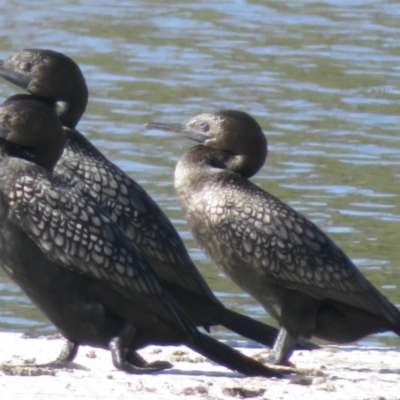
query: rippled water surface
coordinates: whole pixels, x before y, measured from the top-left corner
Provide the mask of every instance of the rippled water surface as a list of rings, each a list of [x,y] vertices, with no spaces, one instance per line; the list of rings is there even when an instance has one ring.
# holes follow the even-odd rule
[[[267,163],[254,179],[256,183],[288,203],[320,226],[348,253],[363,272],[390,300],[400,307],[400,201],[400,139],[400,8],[397,1],[221,1],[216,3],[204,1],[44,1],[10,1],[0,6],[0,59],[24,47],[50,48],[66,53],[81,65],[90,89],[90,104],[78,128],[112,160],[145,187],[172,220],[185,240],[193,258],[211,286],[227,305],[258,318],[272,322],[258,304],[221,275],[196,246],[180,210],[172,184],[173,168],[180,155],[193,144],[163,132],[145,132],[142,125],[149,120],[184,121],[201,112],[224,108],[242,109],[256,117],[268,137],[269,155]],[[48,333],[53,327],[0,271],[0,329]],[[365,339],[364,343],[399,342],[388,334]],[[17,90],[9,84],[0,80],[0,98],[6,98]],[[228,337],[229,333],[220,330],[221,336]]]

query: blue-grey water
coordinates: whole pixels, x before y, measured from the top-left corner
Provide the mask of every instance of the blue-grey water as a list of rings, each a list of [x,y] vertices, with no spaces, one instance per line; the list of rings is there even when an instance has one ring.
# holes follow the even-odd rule
[[[400,137],[400,9],[398,1],[267,1],[169,1],[17,0],[11,0],[0,4],[0,59],[26,47],[49,48],[66,53],[81,65],[90,90],[90,101],[87,111],[78,127],[93,143],[148,191],[172,220],[182,236],[196,264],[217,294],[228,306],[262,320],[272,322],[260,305],[219,273],[198,248],[189,231],[179,207],[172,183],[173,168],[180,155],[193,144],[167,133],[144,131],[143,124],[151,120],[182,122],[201,112],[224,108],[244,109],[258,119],[269,140],[269,156],[267,162],[254,181],[310,218],[329,234],[355,262],[366,276],[396,305],[400,307]],[[54,329],[11,281],[0,271],[0,329],[6,331],[50,332]],[[390,333],[362,340],[364,344],[399,343]],[[0,100],[15,93],[18,89],[0,80]],[[231,337],[229,332],[216,330],[221,337]]]

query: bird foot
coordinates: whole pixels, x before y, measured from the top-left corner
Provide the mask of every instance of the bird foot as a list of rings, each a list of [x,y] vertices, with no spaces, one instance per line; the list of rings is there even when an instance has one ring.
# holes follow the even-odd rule
[[[116,337],[110,341],[109,346],[111,353],[113,363],[115,367],[119,370],[124,371],[131,374],[145,374],[158,372],[165,369],[171,368],[172,364],[168,362],[160,361],[156,361],[149,363],[134,350],[124,348],[123,341],[120,337]]]
[[[155,368],[161,368],[161,370],[173,368],[173,364],[167,361],[157,360],[146,364],[146,367]]]
[[[113,363],[115,367],[119,370],[132,374],[146,374],[158,372],[172,367],[172,363],[161,361],[156,361],[139,366],[132,364],[125,360],[116,360],[113,355]]]
[[[263,358],[263,362],[270,365],[282,366],[282,367],[295,369],[296,368],[295,364],[294,364],[288,360],[280,359],[282,358],[277,357],[274,351],[272,349],[268,356]]]

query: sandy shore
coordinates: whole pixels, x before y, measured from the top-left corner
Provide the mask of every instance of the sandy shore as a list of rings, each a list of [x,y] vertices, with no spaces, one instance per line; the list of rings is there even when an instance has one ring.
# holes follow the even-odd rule
[[[60,369],[38,368],[40,369],[10,367],[6,364],[22,364],[26,362],[46,363],[56,358],[62,345],[62,339],[38,338],[24,338],[22,334],[0,333],[0,396],[1,400],[16,399],[26,400],[69,399],[158,399],[227,399],[231,398],[274,399],[360,399],[379,400],[400,399],[400,348],[346,347],[331,346],[309,352],[303,351],[296,351],[292,360],[303,373],[299,374],[289,374],[281,379],[247,378],[211,363],[185,347],[167,347],[151,346],[141,351],[141,355],[149,361],[158,360],[167,360],[175,364],[172,369],[155,374],[134,376],[115,370],[111,362],[110,352],[86,347],[81,348],[74,364],[67,368]],[[239,349],[245,353],[258,358],[266,357],[268,349],[254,348]]]

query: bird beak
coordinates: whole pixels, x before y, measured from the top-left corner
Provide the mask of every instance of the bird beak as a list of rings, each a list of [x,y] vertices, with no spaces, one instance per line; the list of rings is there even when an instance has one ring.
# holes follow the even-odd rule
[[[5,66],[5,60],[0,60],[0,77],[1,77],[18,86],[25,90],[27,90],[31,81],[31,78],[26,76],[23,74],[14,71],[10,69]]]
[[[193,140],[200,143],[203,143],[212,138],[209,134],[190,128],[185,124],[170,124],[166,123],[150,122],[145,125],[145,129],[149,130],[152,129],[167,131],[176,133]]]

